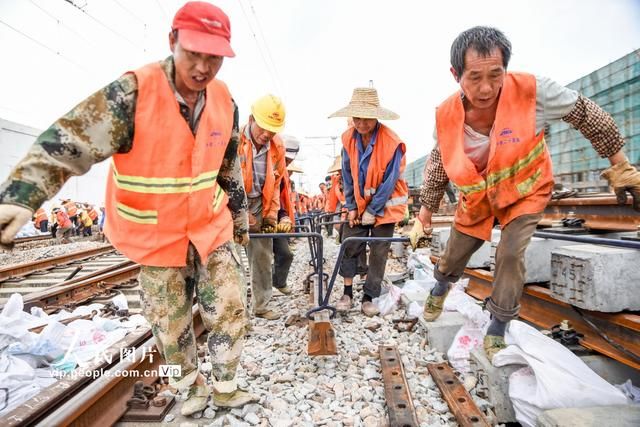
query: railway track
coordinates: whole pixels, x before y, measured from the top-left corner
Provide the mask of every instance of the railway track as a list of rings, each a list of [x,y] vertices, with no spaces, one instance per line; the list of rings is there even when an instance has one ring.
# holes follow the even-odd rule
[[[87,283],[94,283],[93,291],[97,291],[96,285],[112,279],[112,274],[135,264],[117,252],[110,244],[105,246],[89,250],[85,250],[69,253],[61,256],[0,268],[0,308],[4,305],[11,295],[15,293],[21,294],[26,304],[32,301],[44,301],[34,305],[47,306],[46,301],[56,306],[67,304],[74,305],[73,292],[67,291],[67,297],[57,291],[61,289],[73,289],[84,290]],[[130,308],[136,312],[140,307],[138,288],[128,288],[121,290],[127,298]],[[46,295],[56,295],[57,300]],[[83,291],[85,294],[90,291]]]

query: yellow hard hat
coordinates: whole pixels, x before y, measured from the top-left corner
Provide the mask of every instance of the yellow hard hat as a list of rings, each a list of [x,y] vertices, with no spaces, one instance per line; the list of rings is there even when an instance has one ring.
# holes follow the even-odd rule
[[[251,112],[258,125],[263,129],[276,133],[280,132],[284,128],[286,112],[281,99],[274,95],[268,94],[255,101],[251,107]]]

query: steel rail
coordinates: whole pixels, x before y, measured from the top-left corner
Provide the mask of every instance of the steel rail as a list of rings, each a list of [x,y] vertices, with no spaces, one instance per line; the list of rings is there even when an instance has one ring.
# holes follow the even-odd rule
[[[585,336],[580,339],[580,344],[584,347],[598,352],[636,369],[640,369],[640,364],[633,359],[610,344],[595,331],[571,305],[555,299],[549,289],[536,285],[525,285],[520,302],[521,308],[519,317],[543,329],[549,329],[565,320],[569,320],[574,329]],[[586,310],[580,310],[584,316],[594,323],[614,342],[623,347],[636,356],[640,357],[640,315],[633,313],[605,313]],[[469,278],[469,284],[466,289],[467,293],[477,299],[484,300],[491,295],[493,288],[493,275],[485,270],[465,269],[464,276]],[[431,256],[432,261],[437,261],[437,257]]]
[[[140,264],[131,263],[131,265],[127,265],[118,269],[109,271],[87,279],[82,278],[70,284],[59,286],[50,287],[41,291],[29,294],[24,297],[24,309],[28,310],[32,307],[41,307],[47,311],[51,311],[57,308],[70,304],[76,305],[80,302],[89,300],[108,289],[117,287],[119,283],[125,282],[136,278],[140,270]]]
[[[544,216],[541,224],[550,226],[552,222],[565,218],[571,213],[577,218],[585,220],[584,227],[589,229],[619,231],[635,231],[640,225],[640,212],[636,211],[632,208],[632,198],[628,197],[626,203],[623,205],[618,204],[616,197],[612,194],[604,193],[600,193],[593,195],[586,195],[550,201],[544,211]]]
[[[106,373],[77,393],[40,421],[39,425],[54,426],[106,426],[115,424],[127,411],[127,401],[131,396],[135,382],[140,380],[146,385],[151,385],[160,378],[156,375],[144,375],[150,373],[158,374],[158,366],[164,362],[158,351],[156,345],[155,338],[152,337],[137,347],[134,360],[121,360]],[[193,325],[196,338],[206,332],[196,303],[192,308],[193,318]],[[154,348],[153,353],[142,354],[149,348]],[[123,372],[129,372],[126,376],[122,375]]]
[[[82,260],[115,251],[115,248],[111,245],[101,247],[87,250],[77,251],[63,255],[42,260],[36,261],[0,268],[0,282],[10,278],[23,276],[38,271],[52,268],[62,264],[67,264],[76,261]]]
[[[58,425],[39,421],[72,396],[84,391],[82,387],[91,382],[91,377],[80,375],[63,377],[55,383],[43,390],[37,395],[23,403],[18,407],[0,418],[0,425],[9,427],[16,426],[29,426],[37,424],[45,426]],[[108,369],[120,360],[120,348],[138,347],[152,336],[150,328],[143,328],[132,332],[104,352],[102,359],[92,361],[84,368],[86,372]],[[114,362],[108,363],[110,357]],[[91,425],[102,425],[100,424],[87,424]]]

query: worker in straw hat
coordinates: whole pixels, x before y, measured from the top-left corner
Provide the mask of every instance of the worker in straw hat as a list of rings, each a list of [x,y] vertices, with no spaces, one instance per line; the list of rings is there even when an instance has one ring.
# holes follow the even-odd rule
[[[353,117],[353,126],[348,128],[342,135],[342,172],[349,226],[344,229],[343,239],[353,236],[366,237],[392,237],[395,224],[403,218],[408,198],[408,188],[406,183],[401,177],[405,167],[405,145],[393,131],[378,120],[392,120],[400,118],[397,114],[380,106],[377,91],[373,88],[355,88],[349,105],[334,113],[330,117]],[[361,310],[366,316],[374,316],[380,312],[371,299],[380,296],[381,284],[385,270],[390,243],[378,242],[370,244],[369,270],[365,281]],[[337,306],[338,310],[345,312],[351,308],[353,303],[353,278],[357,271],[357,259],[359,254],[366,250],[366,244],[358,242],[348,244],[339,272],[344,279],[344,293]]]
[[[287,295],[291,293],[291,289],[287,285],[287,279],[290,267],[293,260],[293,254],[289,246],[288,238],[279,238],[273,240],[273,254],[274,258],[272,279],[273,287],[283,294]],[[280,209],[278,212],[278,223],[276,228],[276,232],[289,233],[293,231],[293,223],[295,219],[295,211],[291,196],[291,190],[290,173],[288,170],[283,175],[280,186]],[[298,139],[289,135],[282,135],[281,138],[284,142],[285,152],[285,163],[289,168],[299,151],[300,144]]]
[[[278,224],[278,213],[280,209],[280,187],[283,177],[286,173],[284,144],[277,134],[285,127],[285,109],[280,97],[268,94],[255,101],[252,105],[248,123],[240,131],[240,143],[238,147],[245,190],[247,194],[249,215],[249,230],[253,233],[274,233]],[[273,251],[273,239],[251,239],[247,249],[251,273],[253,308],[255,316],[269,320],[277,320],[281,315],[268,307],[272,294],[273,278],[272,273]]]

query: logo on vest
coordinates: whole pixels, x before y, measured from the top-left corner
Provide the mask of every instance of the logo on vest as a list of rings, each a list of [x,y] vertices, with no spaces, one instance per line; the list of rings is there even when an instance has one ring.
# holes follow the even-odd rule
[[[222,137],[222,133],[218,131],[212,131],[209,135],[209,139],[206,144],[207,149],[208,148],[220,147],[224,145],[225,145],[225,141],[223,141]]]
[[[512,130],[509,128],[505,128],[500,131],[498,138],[497,145],[503,145],[511,143],[518,143],[520,142],[520,138],[514,135]]]

